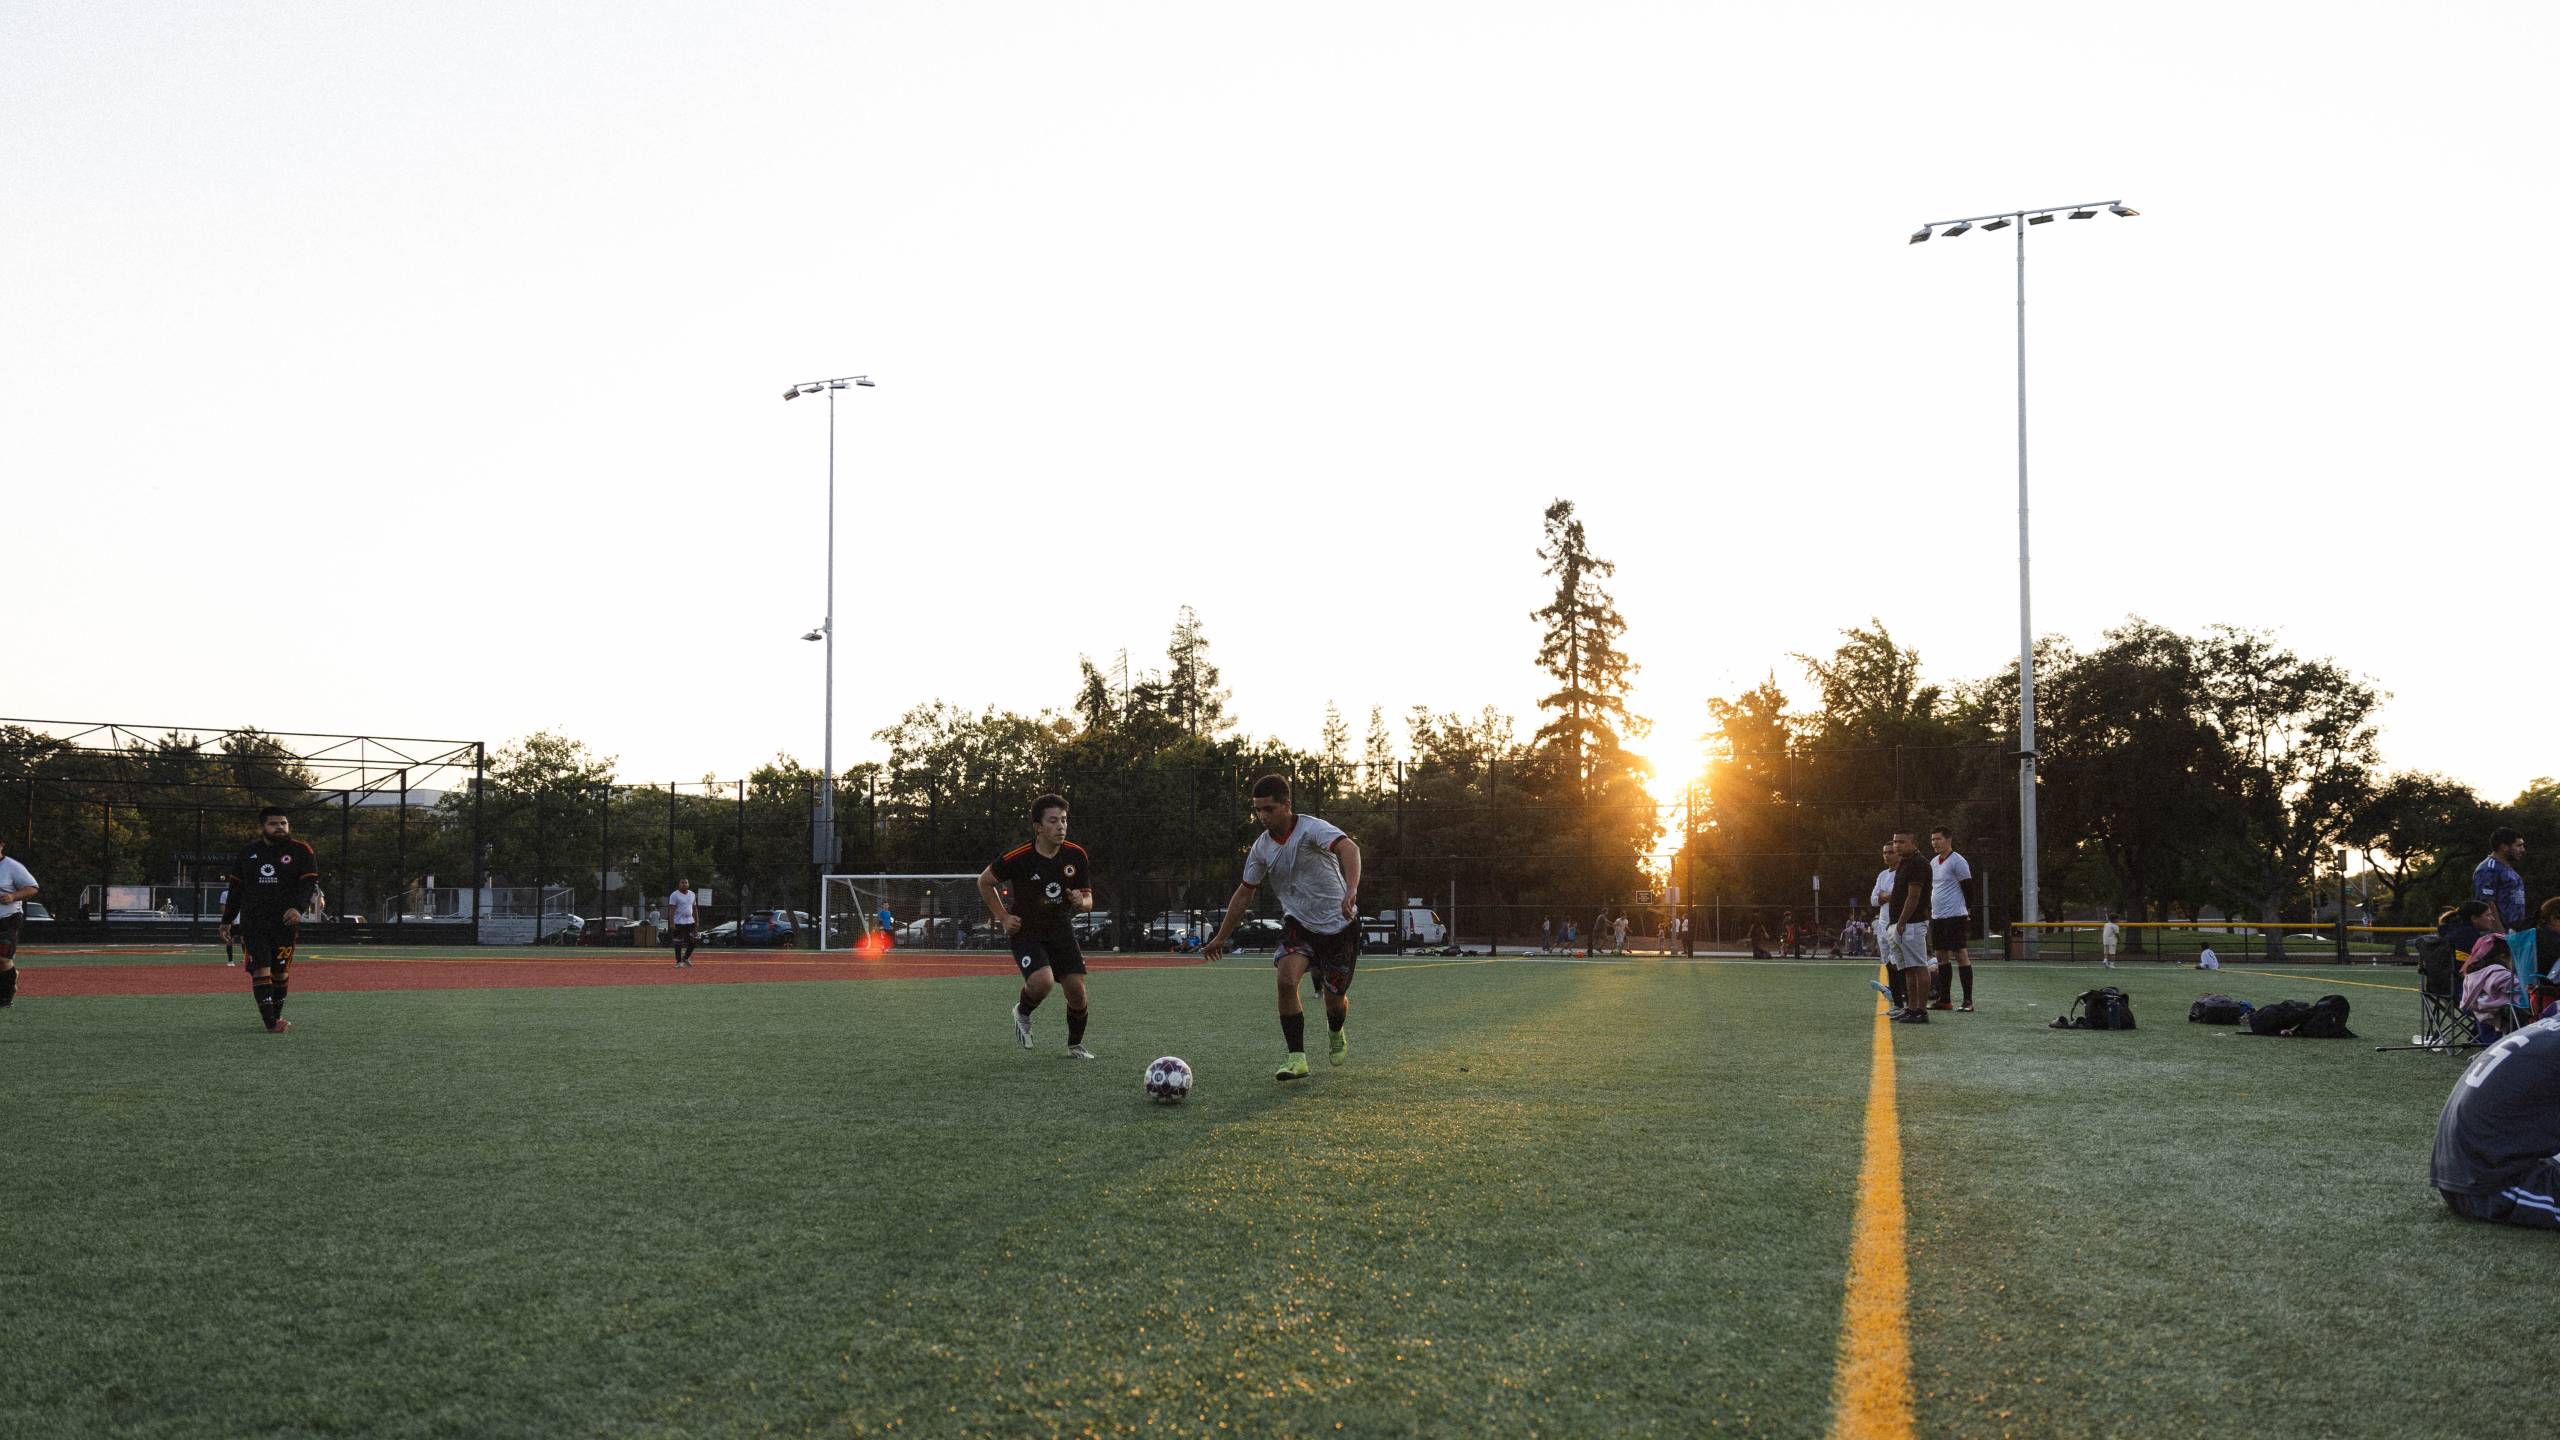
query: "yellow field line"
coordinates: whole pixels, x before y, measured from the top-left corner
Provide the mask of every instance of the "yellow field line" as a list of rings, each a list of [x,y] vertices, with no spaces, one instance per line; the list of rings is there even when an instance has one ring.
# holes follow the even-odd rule
[[[2364,982],[2326,977],[2315,978],[2297,974],[2226,968],[2229,973],[2264,976],[2270,978],[2298,979],[2321,985],[2341,984],[2362,988],[2373,988],[2413,994],[2415,987]]]
[[[1828,1434],[1834,1440],[1908,1440],[1914,1433],[1904,1206],[1891,1023],[1880,1010],[1875,1020],[1864,1146],[1833,1388],[1833,1418]]]

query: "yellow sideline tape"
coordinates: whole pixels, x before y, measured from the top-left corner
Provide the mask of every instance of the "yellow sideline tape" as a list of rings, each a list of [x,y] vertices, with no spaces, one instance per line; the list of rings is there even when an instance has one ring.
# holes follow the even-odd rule
[[[1876,1015],[1862,1163],[1833,1388],[1833,1416],[1828,1435],[1836,1440],[1908,1440],[1914,1433],[1904,1208],[1891,1023],[1880,1010]]]

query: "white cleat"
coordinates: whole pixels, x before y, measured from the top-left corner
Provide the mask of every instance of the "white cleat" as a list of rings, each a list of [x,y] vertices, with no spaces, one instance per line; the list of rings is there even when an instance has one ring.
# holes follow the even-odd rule
[[[1070,1057],[1085,1060],[1094,1060],[1098,1058],[1094,1053],[1080,1043],[1070,1045],[1067,1049],[1067,1053]]]
[[[1022,1048],[1028,1049],[1033,1048],[1034,1042],[1030,1018],[1020,1010],[1018,1005],[1011,1012],[1015,1033]]]

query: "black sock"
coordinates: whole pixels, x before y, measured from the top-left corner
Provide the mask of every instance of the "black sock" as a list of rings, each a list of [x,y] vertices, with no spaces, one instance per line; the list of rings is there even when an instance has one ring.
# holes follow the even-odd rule
[[[1973,968],[1970,963],[1961,963],[1958,968],[1961,980],[1963,1003],[1969,1006],[1973,1001]]]
[[[12,1004],[17,989],[18,973],[17,968],[13,965],[5,970],[0,970],[0,1008]]]
[[[1071,1046],[1081,1043],[1086,1028],[1089,1012],[1085,1009],[1071,1008],[1067,1011],[1068,1029],[1068,1042]]]
[[[276,999],[272,982],[262,977],[253,979],[253,997],[263,1022],[272,1027],[279,1017],[280,1007]]]
[[[1336,1032],[1342,1031],[1347,1020],[1347,1010],[1339,1014],[1329,1011],[1327,1015],[1329,1030]]]
[[[1906,973],[1899,965],[1888,969],[1888,984],[1894,1004],[1898,1006],[1905,1004],[1906,986],[1905,979]]]
[[[1038,1008],[1045,996],[1035,996],[1026,988],[1018,997],[1016,1012],[1027,1017]]]
[[[1281,1015],[1280,1020],[1288,1050],[1291,1054],[1303,1052],[1305,1021],[1302,1013]]]

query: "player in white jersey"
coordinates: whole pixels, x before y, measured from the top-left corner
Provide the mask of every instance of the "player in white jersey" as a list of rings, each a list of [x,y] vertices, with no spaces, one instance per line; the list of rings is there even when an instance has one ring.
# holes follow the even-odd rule
[[[13,1005],[18,976],[14,957],[24,921],[24,902],[40,892],[32,873],[20,862],[7,856],[5,840],[0,840],[0,1009]]]
[[[691,968],[693,952],[698,948],[698,911],[696,894],[689,878],[681,878],[676,889],[665,898],[664,906],[674,953],[674,963],[677,968]]]
[[[1929,944],[1939,963],[1933,1009],[1947,1009],[1956,978],[1960,977],[1962,994],[1961,1012],[1973,1012],[1973,979],[1968,944],[1969,910],[1963,886],[1972,879],[1969,863],[1954,849],[1951,830],[1942,824],[1930,831],[1932,895]]]
[[[1275,957],[1279,1018],[1289,1052],[1276,1077],[1283,1082],[1307,1077],[1300,981],[1310,968],[1315,969],[1330,1028],[1329,1059],[1337,1067],[1347,1060],[1347,996],[1360,952],[1356,897],[1361,876],[1361,853],[1352,838],[1328,821],[1295,812],[1289,781],[1272,774],[1253,786],[1253,812],[1265,831],[1254,842],[1219,929],[1202,951],[1208,961],[1218,960],[1261,883],[1272,882],[1283,912],[1283,934]]]

